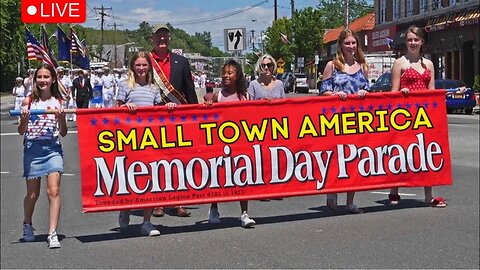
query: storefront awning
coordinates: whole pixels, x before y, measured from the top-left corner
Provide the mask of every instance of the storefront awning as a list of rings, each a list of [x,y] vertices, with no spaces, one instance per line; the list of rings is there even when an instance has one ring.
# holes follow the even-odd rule
[[[425,31],[428,32],[438,31],[450,28],[460,27],[466,25],[479,24],[480,12],[479,10],[470,10],[472,11],[467,11],[459,13],[455,13],[447,16],[430,19],[425,27]]]

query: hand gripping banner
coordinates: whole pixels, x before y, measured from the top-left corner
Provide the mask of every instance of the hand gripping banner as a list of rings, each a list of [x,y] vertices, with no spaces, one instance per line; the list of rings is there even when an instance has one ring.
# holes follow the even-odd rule
[[[81,167],[83,212],[108,211],[163,206],[183,205],[340,192],[421,186],[451,185],[452,179],[445,100],[445,91],[436,90],[411,93],[407,98],[400,93],[369,94],[363,99],[351,94],[344,102],[336,96],[299,98],[268,101],[255,101],[218,103],[211,105],[180,105],[171,112],[163,106],[138,108],[137,114],[130,114],[126,108],[77,110],[78,131]]]

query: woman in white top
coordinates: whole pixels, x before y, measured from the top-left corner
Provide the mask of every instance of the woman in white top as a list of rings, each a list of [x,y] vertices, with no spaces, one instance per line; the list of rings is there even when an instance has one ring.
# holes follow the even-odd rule
[[[14,108],[15,110],[19,110],[21,108],[21,104],[23,100],[26,96],[26,90],[23,84],[23,78],[21,77],[17,77],[16,80],[16,84],[13,89],[12,92],[12,94],[15,98],[15,103]]]
[[[284,86],[282,81],[275,78],[275,73],[277,66],[275,59],[269,54],[265,54],[258,58],[255,68],[255,72],[259,75],[258,79],[251,81],[248,88],[248,92],[252,100],[266,99],[269,100],[277,98],[285,98]]]

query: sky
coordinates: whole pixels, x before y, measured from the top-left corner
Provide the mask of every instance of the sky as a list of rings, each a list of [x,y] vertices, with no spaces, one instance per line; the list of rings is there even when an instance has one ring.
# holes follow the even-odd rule
[[[183,1],[161,0],[87,0],[87,20],[82,26],[100,29],[100,7],[107,8],[103,11],[110,16],[105,17],[104,29],[112,29],[115,23],[119,30],[128,29],[132,30],[137,29],[139,24],[144,20],[151,25],[158,23],[170,23],[173,27],[182,29],[191,35],[206,31],[211,33],[213,46],[223,49],[224,45],[224,29],[246,28],[249,38],[252,34],[251,30],[255,30],[254,37],[259,38],[261,32],[271,25],[274,18],[274,0],[187,0]],[[291,18],[291,0],[277,0],[277,6],[278,18],[286,17]],[[295,9],[301,9],[307,7],[316,7],[318,0],[295,0]]]

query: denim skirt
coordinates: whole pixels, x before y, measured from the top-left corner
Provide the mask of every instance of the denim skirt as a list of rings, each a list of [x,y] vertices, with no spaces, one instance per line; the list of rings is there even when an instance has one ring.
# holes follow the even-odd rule
[[[63,173],[63,152],[59,137],[48,140],[26,140],[24,143],[24,156],[23,160],[24,168],[24,172],[23,176],[29,179],[33,179],[48,175],[51,173],[56,172]]]

